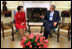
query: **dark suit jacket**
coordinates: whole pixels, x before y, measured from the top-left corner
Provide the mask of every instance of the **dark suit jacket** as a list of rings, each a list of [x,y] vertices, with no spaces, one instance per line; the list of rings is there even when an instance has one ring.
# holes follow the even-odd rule
[[[54,11],[53,20],[52,19],[53,24],[54,22],[58,22],[59,24],[60,18],[59,11]],[[46,11],[46,16],[44,17],[44,21],[45,20],[49,21],[50,13],[50,11]]]
[[[54,11],[53,19],[51,23],[57,22],[57,25],[53,28],[56,28],[60,20],[60,18],[59,11]],[[46,11],[46,17],[45,15],[44,20],[47,20],[49,23],[50,11]]]

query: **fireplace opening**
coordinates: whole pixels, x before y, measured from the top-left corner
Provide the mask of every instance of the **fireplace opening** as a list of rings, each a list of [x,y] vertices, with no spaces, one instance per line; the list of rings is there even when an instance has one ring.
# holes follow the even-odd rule
[[[39,17],[42,15],[44,15],[45,17],[47,8],[27,8],[27,17],[30,23],[31,22],[42,22],[42,19]]]

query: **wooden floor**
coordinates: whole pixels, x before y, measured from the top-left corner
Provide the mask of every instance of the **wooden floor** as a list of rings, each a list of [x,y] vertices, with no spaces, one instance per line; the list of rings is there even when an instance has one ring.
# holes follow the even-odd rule
[[[54,33],[52,38],[48,38],[48,48],[71,48],[71,41],[68,41],[67,37],[61,36],[60,37],[60,41],[61,42],[57,43],[57,38],[55,34]],[[4,41],[2,37],[1,39],[1,48],[22,48],[20,44],[21,39],[19,34],[15,34],[15,41],[11,41],[12,37],[10,36],[5,37],[5,39]]]

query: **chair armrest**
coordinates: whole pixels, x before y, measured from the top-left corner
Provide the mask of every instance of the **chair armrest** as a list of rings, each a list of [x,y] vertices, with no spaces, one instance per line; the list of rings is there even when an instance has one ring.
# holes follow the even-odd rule
[[[60,25],[62,22],[63,21],[59,21],[58,26],[59,28],[60,26]]]
[[[11,23],[14,23],[15,25],[15,20],[11,19]]]
[[[14,28],[15,20],[11,19],[11,23],[12,29],[12,33],[16,33],[14,31]]]
[[[62,23],[62,21],[59,21],[59,23]]]

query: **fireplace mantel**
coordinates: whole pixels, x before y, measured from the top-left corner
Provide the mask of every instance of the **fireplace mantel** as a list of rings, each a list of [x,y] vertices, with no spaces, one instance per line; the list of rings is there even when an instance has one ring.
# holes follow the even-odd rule
[[[53,1],[22,1],[22,3],[51,3]]]
[[[49,9],[51,2],[52,1],[46,1],[48,2],[44,1],[45,2],[41,1],[43,2],[39,1],[41,2],[37,1],[24,1],[23,5],[24,7],[25,12],[27,7],[28,8],[31,7],[29,8],[34,7],[35,7],[39,8],[37,7],[41,8],[39,7],[43,8],[47,8],[49,11]]]

